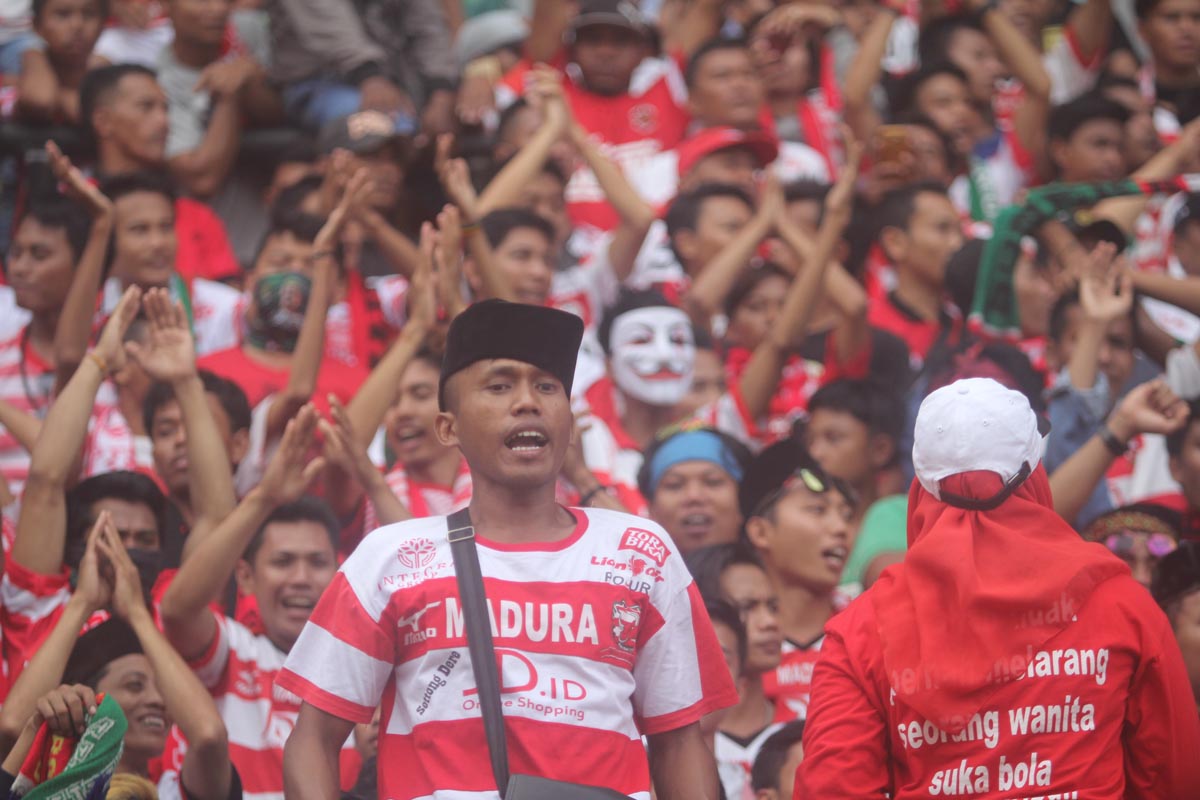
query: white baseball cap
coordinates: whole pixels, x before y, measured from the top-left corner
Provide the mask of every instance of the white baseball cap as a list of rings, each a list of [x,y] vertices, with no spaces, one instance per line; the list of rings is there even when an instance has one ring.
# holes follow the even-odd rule
[[[981,509],[995,507],[1039,464],[1044,450],[1044,436],[1048,431],[1023,394],[1007,388],[991,378],[970,378],[959,380],[935,391],[925,398],[918,412],[914,433],[913,462],[916,476],[923,487],[935,497],[941,499],[940,480],[953,475],[973,471],[989,471],[997,473],[1007,486],[1012,484],[993,505],[984,500],[974,505]]]

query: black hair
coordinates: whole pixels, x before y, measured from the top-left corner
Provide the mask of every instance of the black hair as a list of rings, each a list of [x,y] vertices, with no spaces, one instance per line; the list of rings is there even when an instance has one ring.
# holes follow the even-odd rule
[[[912,218],[916,211],[917,198],[923,194],[936,194],[943,198],[948,197],[946,188],[934,182],[925,181],[915,183],[895,189],[884,195],[877,210],[879,232],[889,227],[907,231]]]
[[[96,502],[105,499],[118,499],[133,504],[145,505],[154,516],[161,543],[167,527],[168,502],[154,481],[145,474],[131,471],[114,471],[96,475],[82,481],[66,493],[66,542],[63,562],[72,567],[78,566],[85,549],[88,530],[95,521],[93,507]]]
[[[720,584],[721,578],[728,568],[739,565],[747,565],[766,571],[762,561],[754,548],[743,542],[734,542],[707,546],[686,555],[684,561],[703,599],[707,602],[724,600]]]
[[[922,27],[919,36],[917,47],[920,63],[933,63],[946,56],[953,38],[963,31],[972,31],[986,35],[978,18],[972,15],[954,14],[939,18]]]
[[[708,56],[716,52],[732,50],[738,50],[749,54],[749,45],[746,39],[740,37],[718,36],[701,44],[691,55],[686,66],[684,75],[686,86],[690,90],[694,87],[696,78],[701,64]]]
[[[141,192],[161,195],[174,205],[177,197],[176,189],[166,173],[146,170],[110,176],[101,181],[101,191],[114,203],[126,196]]]
[[[315,140],[311,136],[300,135],[285,145],[280,150],[275,164],[297,163],[314,164],[322,158],[322,154]]]
[[[300,213],[304,203],[309,197],[320,190],[324,180],[320,175],[307,175],[296,182],[280,190],[270,210],[270,216],[272,221],[285,218]]]
[[[491,247],[498,248],[514,230],[524,228],[532,229],[543,235],[548,242],[553,243],[556,237],[552,224],[541,216],[526,208],[510,207],[491,211],[478,222]]]
[[[61,196],[32,199],[18,223],[17,227],[26,219],[32,219],[45,228],[63,231],[72,252],[73,261],[78,262],[86,245],[91,229],[91,221],[87,212],[76,203]]]
[[[236,383],[201,368],[198,372],[205,393],[215,396],[229,419],[231,432],[236,432],[249,429],[251,424],[251,409],[245,392]],[[176,398],[170,384],[162,382],[154,382],[150,387],[143,402],[143,422],[145,431],[152,436],[154,417],[162,407]]]
[[[100,106],[109,102],[112,94],[124,78],[131,75],[145,76],[157,81],[156,72],[142,65],[133,63],[123,63],[103,66],[88,71],[82,80],[79,92],[80,120],[85,130],[92,138],[96,135],[93,123],[94,114]]]
[[[906,419],[903,398],[892,388],[871,379],[841,379],[830,382],[818,389],[809,400],[808,407],[809,415],[821,409],[847,413],[866,426],[870,434],[885,434],[898,444]]]
[[[789,286],[793,276],[781,267],[773,262],[765,262],[758,267],[744,270],[727,294],[724,303],[724,312],[727,318],[731,319],[738,308],[755,289],[768,278],[775,277],[782,278]]]
[[[755,208],[755,202],[746,191],[740,187],[732,184],[718,183],[702,184],[692,190],[679,194],[670,205],[664,218],[673,251],[675,237],[682,231],[695,231],[704,205],[708,200],[715,198],[730,198],[744,203],[752,212]],[[679,258],[677,250],[674,255]]]
[[[706,601],[706,609],[711,623],[724,625],[733,631],[737,640],[737,648],[739,664],[745,664],[748,646],[746,629],[737,610],[731,604],[718,599]]]
[[[619,316],[639,308],[656,307],[676,308],[665,297],[662,293],[654,289],[638,290],[623,288],[620,292],[616,301],[605,313],[600,322],[597,333],[601,345],[607,356],[612,354],[610,339],[613,325]]]
[[[960,157],[955,146],[953,139],[930,118],[916,109],[907,109],[895,115],[892,120],[893,124],[911,127],[921,127],[933,133],[938,139],[942,147],[947,166],[952,174],[960,170]]]
[[[1135,13],[1138,19],[1143,21],[1161,4],[1162,0],[1135,0]]]
[[[272,209],[268,228],[264,233],[251,263],[256,264],[268,242],[274,236],[289,233],[302,242],[312,244],[326,221],[321,217],[301,211],[297,208],[281,209],[278,201]],[[335,259],[338,264],[342,265],[342,244],[340,240],[334,245]]]
[[[924,65],[915,72],[905,77],[896,84],[891,98],[890,109],[896,114],[920,110],[916,106],[916,98],[922,86],[928,81],[939,76],[945,75],[957,79],[966,86],[970,83],[964,71],[952,63],[945,61],[938,61]]]
[[[764,741],[753,763],[750,778],[752,790],[756,792],[768,789],[773,789],[778,792],[788,792],[791,788],[778,785],[780,771],[786,762],[788,752],[793,746],[802,742],[805,728],[805,720],[799,719],[787,723]]]
[[[1155,566],[1151,583],[1150,591],[1156,602],[1171,616],[1171,606],[1184,597],[1200,589],[1200,542],[1192,541],[1182,541],[1175,550],[1162,557]]]
[[[1069,289],[1059,296],[1051,308],[1048,327],[1048,336],[1051,341],[1056,343],[1061,341],[1066,332],[1067,324],[1067,314],[1069,310],[1080,305],[1081,301],[1078,289]]]
[[[646,448],[642,463],[637,475],[637,484],[642,496],[649,501],[653,500],[654,492],[651,486],[651,470],[655,456],[659,449],[677,435],[703,430],[717,436],[720,440],[726,452],[733,460],[736,465],[744,474],[748,466],[753,459],[753,455],[747,446],[736,438],[722,431],[705,426],[685,426],[680,428],[670,428],[660,431],[650,446]]]
[[[31,11],[31,18],[36,24],[40,19],[49,0],[32,0]],[[109,0],[96,0],[96,2],[101,20],[105,20],[109,15]]]
[[[1098,92],[1102,92],[1107,89],[1116,88],[1120,88],[1141,90],[1137,81],[1124,75],[1116,74],[1108,72],[1103,72],[1097,79],[1094,90]]]
[[[295,501],[277,507],[258,528],[242,555],[242,559],[252,564],[264,540],[266,528],[275,523],[313,522],[323,526],[328,533],[332,549],[336,553],[340,536],[341,526],[332,508],[323,500],[317,497],[306,495]]]
[[[1166,441],[1168,454],[1173,457],[1178,457],[1182,452],[1184,441],[1190,428],[1200,420],[1200,398],[1193,398],[1188,400],[1188,416],[1184,425],[1176,431],[1167,436]]]
[[[1050,110],[1047,123],[1048,139],[1052,141],[1067,141],[1087,122],[1099,119],[1110,120],[1122,125],[1129,119],[1130,112],[1118,102],[1107,97],[1098,91],[1092,91],[1066,103],[1054,107]]]

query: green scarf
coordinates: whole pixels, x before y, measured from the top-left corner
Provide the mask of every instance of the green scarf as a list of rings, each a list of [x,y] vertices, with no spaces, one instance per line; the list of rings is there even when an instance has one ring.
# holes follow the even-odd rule
[[[88,723],[83,735],[76,741],[50,734],[47,726],[43,723],[8,797],[24,800],[102,800],[122,754],[127,721],[122,710],[111,696],[104,696]]]
[[[1014,340],[1021,337],[1018,308],[1013,287],[1013,275],[1020,255],[1022,237],[1032,234],[1046,222],[1062,214],[1079,208],[1090,207],[1106,199],[1140,194],[1173,193],[1187,187],[1181,180],[1142,182],[1127,180],[1081,184],[1051,184],[1030,190],[1023,205],[1014,205],[1002,209],[993,221],[993,235],[984,248],[968,321],[971,330],[984,336]]]

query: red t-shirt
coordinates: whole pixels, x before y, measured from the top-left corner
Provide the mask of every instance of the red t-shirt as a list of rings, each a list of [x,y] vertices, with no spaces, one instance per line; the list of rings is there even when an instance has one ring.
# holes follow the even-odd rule
[[[646,58],[634,71],[628,91],[618,96],[603,96],[586,91],[566,74],[567,59],[564,51],[551,63],[563,71],[563,89],[575,119],[599,143],[606,154],[620,165],[627,176],[643,171],[655,155],[674,148],[684,138],[689,120],[686,104],[687,93],[681,70],[681,60],[669,57]],[[619,219],[590,169],[582,167],[572,174],[565,193],[569,213],[574,224],[609,230],[616,227]],[[524,78],[532,64],[523,60],[506,75],[499,93],[501,103],[510,102],[524,93]]]
[[[285,389],[289,376],[289,370],[270,367],[252,359],[240,348],[230,348],[202,357],[198,362],[199,368],[208,370],[237,384],[246,394],[252,408],[267,397]],[[348,402],[369,373],[366,368],[349,366],[329,359],[322,359],[313,401],[321,409],[327,408],[326,395],[332,393],[343,403]]]
[[[196,277],[216,281],[223,281],[239,276],[241,269],[220,219],[207,205],[189,198],[179,198],[176,202],[176,220],[175,227],[177,239],[176,270],[188,284]]]
[[[904,687],[919,679],[910,674],[890,676],[884,662],[875,607],[867,593],[827,625],[821,660],[816,666],[804,740],[805,752],[794,797],[825,800],[950,796],[989,800],[1005,798],[1057,797],[1093,800],[1200,798],[1200,723],[1184,663],[1169,624],[1144,588],[1123,574],[1102,583],[1083,606],[1058,609],[1075,621],[1043,648],[1020,659],[1017,679],[995,684],[995,690],[959,735],[950,735],[903,704]]]
[[[962,318],[952,306],[945,305],[937,321],[923,320],[916,312],[905,304],[893,292],[880,299],[872,301],[868,313],[868,322],[873,326],[893,334],[902,339],[908,346],[913,368],[919,369],[935,344],[945,333],[949,343],[956,343],[961,335],[963,324]]]

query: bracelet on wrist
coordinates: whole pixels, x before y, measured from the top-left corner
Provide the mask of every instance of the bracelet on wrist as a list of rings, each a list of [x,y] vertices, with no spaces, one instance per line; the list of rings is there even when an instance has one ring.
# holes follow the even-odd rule
[[[104,358],[94,351],[88,351],[86,357],[96,365],[102,375],[107,376],[109,375],[109,371],[107,363]]]
[[[1107,449],[1116,457],[1124,456],[1128,450],[1129,446],[1129,441],[1123,441],[1106,425],[1102,425],[1099,430],[1098,434]]]

